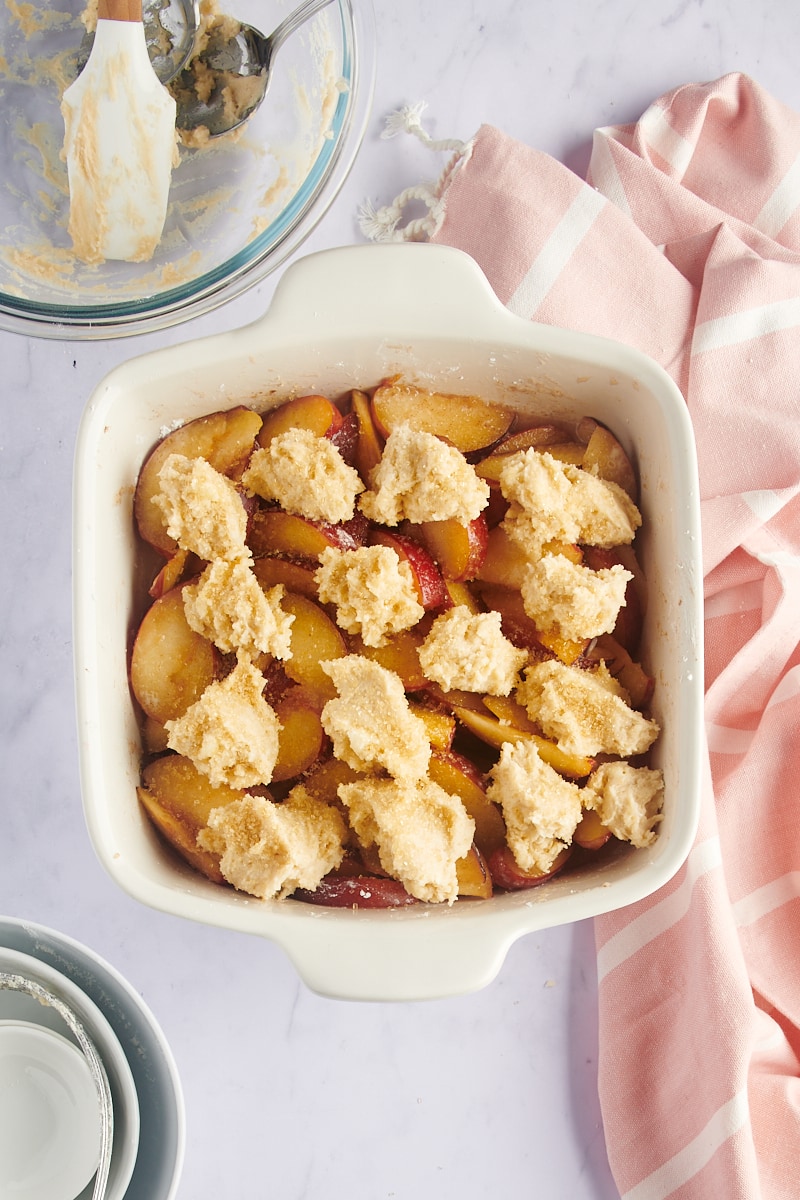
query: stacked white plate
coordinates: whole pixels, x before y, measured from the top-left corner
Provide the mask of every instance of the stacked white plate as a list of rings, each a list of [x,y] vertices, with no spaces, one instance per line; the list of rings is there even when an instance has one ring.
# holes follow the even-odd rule
[[[114,1111],[114,1133],[106,1200],[172,1200],[176,1192],[183,1161],[185,1135],[183,1097],[173,1056],[152,1013],[127,981],[116,970],[90,950],[55,930],[0,916],[0,970],[28,977],[58,995],[74,1012],[98,1050],[109,1079]],[[24,992],[0,990],[0,1195],[18,1200],[91,1200],[99,1148],[100,1110],[94,1084],[75,1037],[58,1013]]]

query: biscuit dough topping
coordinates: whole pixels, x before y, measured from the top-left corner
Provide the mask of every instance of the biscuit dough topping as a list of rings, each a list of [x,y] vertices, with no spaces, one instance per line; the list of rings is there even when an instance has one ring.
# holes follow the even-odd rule
[[[429,779],[412,780],[367,779],[338,787],[339,796],[347,808],[354,831],[364,847],[377,846],[382,867],[392,876],[401,880],[410,894],[424,901],[453,903],[458,897],[457,861],[465,856],[472,845],[475,823],[467,814],[460,800]]]
[[[454,519],[465,524],[478,517],[488,502],[490,490],[459,451],[432,434],[413,430],[409,425],[401,424],[390,433],[379,464],[372,474],[372,490],[364,493],[359,502],[362,512],[370,519],[393,527],[405,519],[413,523]]]
[[[223,679],[210,683],[201,696],[181,717],[166,722],[169,748],[188,757],[213,784],[245,789],[260,783],[270,783],[278,751],[279,721],[273,709],[263,698],[264,676],[254,665],[242,658],[232,672]]]
[[[523,681],[517,690],[517,697],[535,722],[567,752],[589,757],[601,753],[628,756],[644,753],[654,742],[660,731],[657,724],[629,706],[620,687],[602,664],[593,671],[576,668],[553,660],[534,664],[526,669]]]
[[[299,784],[282,803],[277,804],[260,796],[246,794],[243,798],[211,811],[207,828],[199,832],[198,843],[201,847],[220,856],[220,867],[225,878],[238,889],[263,899],[278,898],[291,894],[297,888],[315,889],[325,875],[339,865],[343,857],[346,828],[341,815],[333,808],[314,798]]]
[[[248,561],[215,559],[205,569],[196,584],[188,584],[183,588],[184,610],[190,627],[210,640],[223,652],[243,651],[252,658],[261,653],[268,653],[280,659],[287,659],[291,652],[291,626],[295,616],[283,612],[280,602],[284,589],[279,585],[266,592],[261,588]]]
[[[527,660],[527,651],[516,648],[502,633],[500,613],[495,611],[475,614],[460,604],[437,617],[419,652],[420,663],[427,678],[439,684],[446,690],[461,689],[499,696],[508,696],[518,681],[518,674]]]
[[[152,500],[163,515],[169,535],[184,549],[204,560],[250,558],[250,552],[245,543],[247,523],[245,509],[233,483],[218,472],[204,458],[191,458],[173,453],[165,461],[159,472],[160,490]]]
[[[608,547],[631,543],[641,522],[641,516],[635,504],[618,484],[599,478],[575,466],[561,462],[548,453],[531,448],[511,455],[501,471],[500,484],[503,496],[512,503],[502,524],[510,536],[525,548],[541,550],[546,542],[554,540]]]
[[[336,605],[338,624],[350,634],[360,634],[366,646],[379,647],[385,643],[387,636],[415,625],[425,613],[418,601],[416,588],[410,567],[389,547],[375,545],[344,552],[332,547],[323,552],[315,577],[320,601]]]
[[[322,663],[323,668],[331,677],[338,691],[338,698],[328,701],[322,711],[322,726],[333,742],[334,754],[356,770],[368,772],[383,769],[398,779],[417,780],[426,775],[430,754],[430,746],[424,722],[410,711],[401,680],[395,673],[362,656],[351,654],[345,657]]]
[[[565,779],[541,759],[534,742],[505,743],[497,763],[491,773],[492,781],[486,794],[501,806],[506,824],[508,844],[519,866],[525,871],[543,873],[550,871],[557,857],[571,842],[582,813],[582,791],[575,784]]]
[[[268,445],[255,451],[242,478],[243,484],[253,492],[266,500],[277,500],[284,510],[310,519],[336,523],[351,520],[354,514],[356,497],[365,489],[357,471],[346,464],[336,447],[328,438],[318,436],[309,430],[296,428],[272,437]]]
[[[653,843],[656,837],[655,828],[660,821],[664,787],[662,771],[644,767],[635,767],[625,761],[615,761],[602,764],[592,772],[583,791],[583,801],[586,808],[595,810],[602,822],[616,837],[631,842],[635,847],[643,848]]]
[[[572,561],[562,554],[546,554],[527,567],[520,588],[526,612],[544,632],[552,631],[566,638],[577,640],[593,638],[613,631],[621,608],[625,601],[625,591],[632,574],[620,565],[593,570]]]

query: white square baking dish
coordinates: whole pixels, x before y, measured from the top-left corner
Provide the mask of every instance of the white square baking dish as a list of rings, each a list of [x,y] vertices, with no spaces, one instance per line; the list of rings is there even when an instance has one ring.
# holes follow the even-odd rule
[[[267,314],[246,328],[137,357],[108,374],[87,403],[76,446],[74,494],[74,637],[77,705],[84,811],[92,841],[101,862],[120,887],[143,903],[175,915],[269,938],[282,946],[309,987],[325,995],[354,999],[409,1000],[457,994],[482,987],[496,975],[513,940],[532,931],[590,917],[633,903],[664,885],[685,861],[695,834],[699,810],[702,715],[702,584],[697,466],[691,425],[681,392],[659,366],[627,345],[521,320],[501,306],[475,262],[459,251],[422,244],[347,247],[302,258],[285,272]],[[656,681],[653,714],[663,728],[652,757],[665,775],[664,817],[654,845],[605,857],[594,866],[563,874],[536,889],[448,906],[416,905],[386,912],[325,909],[287,901],[261,901],[210,883],[179,860],[161,841],[136,801],[141,743],[128,680],[129,642],[146,600],[132,513],[135,480],[148,450],[174,424],[243,402],[261,411],[303,391],[336,397],[396,374],[423,387],[502,400],[534,415],[572,420],[590,414],[613,429],[639,472],[644,528],[636,542],[649,584],[643,654]]]

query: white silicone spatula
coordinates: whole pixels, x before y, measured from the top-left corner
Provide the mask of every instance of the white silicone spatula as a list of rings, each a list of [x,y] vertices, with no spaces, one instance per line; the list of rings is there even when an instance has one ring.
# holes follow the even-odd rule
[[[165,221],[175,148],[175,102],[157,78],[149,60],[142,20],[142,0],[99,0],[97,29],[89,60],[79,76],[62,97],[70,202],[69,231],[77,257],[92,264],[105,260],[144,261],[150,259],[161,237]]]

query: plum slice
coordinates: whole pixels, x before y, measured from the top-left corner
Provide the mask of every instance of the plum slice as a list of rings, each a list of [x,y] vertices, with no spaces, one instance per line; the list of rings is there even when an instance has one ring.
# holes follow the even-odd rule
[[[141,785],[137,790],[140,802],[160,833],[186,861],[213,882],[224,883],[217,856],[197,846],[197,834],[207,825],[210,812],[241,798],[245,793],[223,786],[214,786],[186,757],[170,754],[152,761],[143,771]]]
[[[342,426],[343,418],[339,409],[325,396],[317,394],[307,394],[287,401],[265,414],[257,439],[258,446],[266,447],[273,438],[294,429],[304,429],[318,436],[332,437]]]
[[[490,447],[508,432],[514,418],[513,410],[472,395],[454,395],[425,391],[408,384],[393,382],[377,387],[372,398],[372,415],[378,432],[385,437],[398,425],[409,424],[419,431],[427,432],[443,438],[466,455]]]
[[[565,847],[559,854],[549,871],[536,873],[524,871],[518,866],[511,851],[506,845],[498,849],[490,856],[488,865],[495,886],[510,891],[524,890],[538,886],[556,875],[566,864],[571,855],[571,847]]]
[[[173,556],[179,547],[166,531],[162,514],[152,500],[159,490],[159,471],[170,454],[177,453],[189,458],[203,458],[221,473],[233,478],[244,469],[262,423],[261,417],[249,408],[238,406],[226,412],[217,412],[194,420],[172,431],[161,440],[146,460],[140,472],[134,496],[134,514],[140,536],[166,557]]]
[[[419,527],[419,536],[437,563],[445,579],[462,582],[474,579],[479,573],[487,553],[489,534],[486,518],[483,513],[465,525],[453,519],[421,523]]]
[[[212,643],[191,629],[184,614],[182,587],[176,587],[154,601],[142,620],[134,641],[130,670],[130,681],[135,698],[146,715],[163,725],[166,721],[180,717],[202,694],[205,689],[216,677],[220,663],[220,655]]]
[[[505,843],[505,824],[499,808],[486,794],[486,789],[483,775],[469,759],[456,751],[433,748],[429,766],[429,777],[447,792],[460,798],[468,814],[475,822],[475,846],[487,858],[496,849]]]
[[[327,876],[314,891],[299,889],[293,893],[293,898],[298,901],[330,907],[344,908],[385,909],[419,903],[398,880],[386,877],[361,875],[357,876]]]

